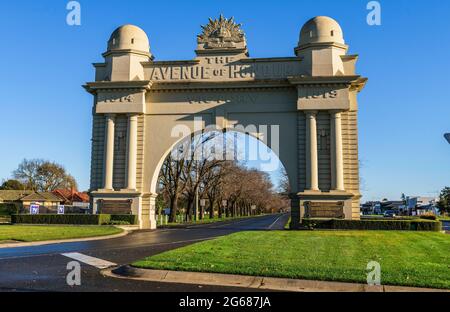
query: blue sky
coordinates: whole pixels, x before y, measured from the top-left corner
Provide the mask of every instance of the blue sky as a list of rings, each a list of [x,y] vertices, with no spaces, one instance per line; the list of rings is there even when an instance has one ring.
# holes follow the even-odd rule
[[[251,57],[292,56],[301,26],[312,16],[327,15],[339,20],[351,53],[359,53],[358,72],[370,78],[367,87],[359,96],[360,110],[359,118],[362,188],[364,199],[399,198],[402,191],[408,195],[434,195],[443,187],[450,184],[450,146],[443,138],[443,132],[450,132],[449,76],[450,68],[450,3],[446,1],[418,1],[396,0],[382,1],[382,26],[369,26],[366,22],[366,1],[353,0],[331,1],[320,0],[312,1],[143,1],[81,0],[82,26],[71,27],[66,24],[66,0],[43,0],[39,1],[2,1],[0,5],[1,53],[0,64],[2,68],[0,134],[1,151],[0,178],[7,178],[23,158],[43,158],[61,162],[76,178],[84,189],[89,183],[91,120],[92,97],[81,88],[82,84],[95,78],[91,63],[100,61],[110,34],[120,24],[131,23],[142,27],[149,35],[153,53],[158,60],[189,59],[194,58],[195,38],[207,18],[220,15],[232,16],[244,26]]]

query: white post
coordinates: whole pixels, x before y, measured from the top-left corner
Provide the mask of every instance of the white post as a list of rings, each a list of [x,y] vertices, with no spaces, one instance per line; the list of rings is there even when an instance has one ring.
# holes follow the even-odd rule
[[[307,185],[307,189],[311,191],[319,191],[318,180],[318,163],[317,140],[317,135],[316,112],[314,111],[306,111],[306,147],[307,151],[306,156],[307,167],[306,165],[307,175],[306,179]]]
[[[115,115],[109,113],[106,117],[106,127],[105,148],[104,173],[104,190],[113,190],[113,175],[114,153],[114,146],[115,124]]]
[[[343,191],[345,190],[344,181],[343,158],[342,135],[342,131],[341,112],[337,111],[330,112],[331,116],[331,152],[332,180],[332,190]]]
[[[138,119],[137,115],[129,115],[128,120],[128,143],[127,166],[127,190],[136,190],[136,174],[137,152],[137,135]]]

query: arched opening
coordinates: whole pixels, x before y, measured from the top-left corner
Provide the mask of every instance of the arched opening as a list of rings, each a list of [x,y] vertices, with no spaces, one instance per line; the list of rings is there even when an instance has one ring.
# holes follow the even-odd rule
[[[276,153],[254,135],[238,129],[228,131],[208,130],[188,135],[180,139],[170,147],[161,159],[152,179],[151,186],[158,195],[156,201],[156,213],[158,225],[162,223],[207,222],[229,218],[238,218],[271,213],[287,212],[290,208],[290,202],[288,196],[290,191],[289,180],[285,168]]]

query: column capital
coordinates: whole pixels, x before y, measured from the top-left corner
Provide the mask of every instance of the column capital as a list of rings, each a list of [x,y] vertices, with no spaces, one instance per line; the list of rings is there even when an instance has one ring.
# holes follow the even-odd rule
[[[116,114],[112,113],[107,113],[105,114],[104,114],[106,118],[114,119],[116,116]]]
[[[313,116],[317,115],[318,111],[316,110],[304,110],[304,113],[308,116]]]
[[[130,119],[134,118],[133,119],[138,117],[140,115],[137,113],[128,113],[127,115]]]
[[[345,110],[329,110],[330,115],[331,115],[336,118],[340,118],[341,117],[341,113],[345,112],[343,111]]]

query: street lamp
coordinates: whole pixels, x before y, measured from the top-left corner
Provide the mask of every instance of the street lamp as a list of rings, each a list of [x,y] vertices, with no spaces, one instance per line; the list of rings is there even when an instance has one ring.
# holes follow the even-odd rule
[[[447,134],[444,134],[445,139],[447,140],[450,145],[450,133],[445,133]]]

